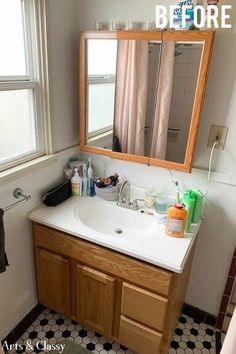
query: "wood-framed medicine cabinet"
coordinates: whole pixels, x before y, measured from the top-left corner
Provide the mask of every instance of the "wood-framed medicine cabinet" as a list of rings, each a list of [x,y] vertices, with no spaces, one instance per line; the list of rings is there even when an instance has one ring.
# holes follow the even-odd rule
[[[187,172],[191,172],[194,152],[196,144],[208,72],[215,35],[215,31],[130,31],[121,30],[113,31],[80,32],[80,150],[84,152],[99,154],[119,159]]]

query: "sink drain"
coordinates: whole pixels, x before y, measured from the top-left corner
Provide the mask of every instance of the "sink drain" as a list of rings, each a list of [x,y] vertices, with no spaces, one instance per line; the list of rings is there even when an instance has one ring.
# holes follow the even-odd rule
[[[116,234],[122,234],[123,232],[121,228],[117,228],[114,230]]]

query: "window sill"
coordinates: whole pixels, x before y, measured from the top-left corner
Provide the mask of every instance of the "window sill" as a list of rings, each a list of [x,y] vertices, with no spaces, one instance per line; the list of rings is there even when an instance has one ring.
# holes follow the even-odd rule
[[[0,172],[0,185],[2,185],[12,181],[20,177],[22,177],[31,173],[43,167],[46,167],[53,164],[57,162],[57,154],[53,154],[55,155],[48,155],[41,157],[35,159],[25,163],[8,169],[4,171]]]
[[[87,143],[90,144],[97,141],[107,137],[111,135],[112,137],[113,133],[113,130],[110,130],[103,132],[92,137],[89,137]]]

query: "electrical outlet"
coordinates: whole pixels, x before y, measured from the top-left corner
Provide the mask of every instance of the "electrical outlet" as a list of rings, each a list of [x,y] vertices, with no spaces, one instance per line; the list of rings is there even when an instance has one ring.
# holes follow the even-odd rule
[[[226,139],[228,131],[228,127],[217,125],[212,125],[210,130],[208,142],[208,147],[213,147],[215,141],[218,140],[218,143],[215,148],[218,149],[224,150]]]

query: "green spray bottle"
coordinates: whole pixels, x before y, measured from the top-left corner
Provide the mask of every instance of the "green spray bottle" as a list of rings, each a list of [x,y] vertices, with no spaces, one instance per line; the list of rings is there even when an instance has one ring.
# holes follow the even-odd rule
[[[203,202],[203,196],[202,192],[198,189],[198,190],[193,191],[195,199],[195,205],[193,213],[193,215],[192,219],[193,223],[198,223],[200,220],[202,214]]]
[[[189,233],[191,230],[191,224],[192,222],[195,205],[195,193],[191,190],[186,190],[185,193],[184,191],[183,202],[187,211],[187,217],[185,229],[185,232]]]

